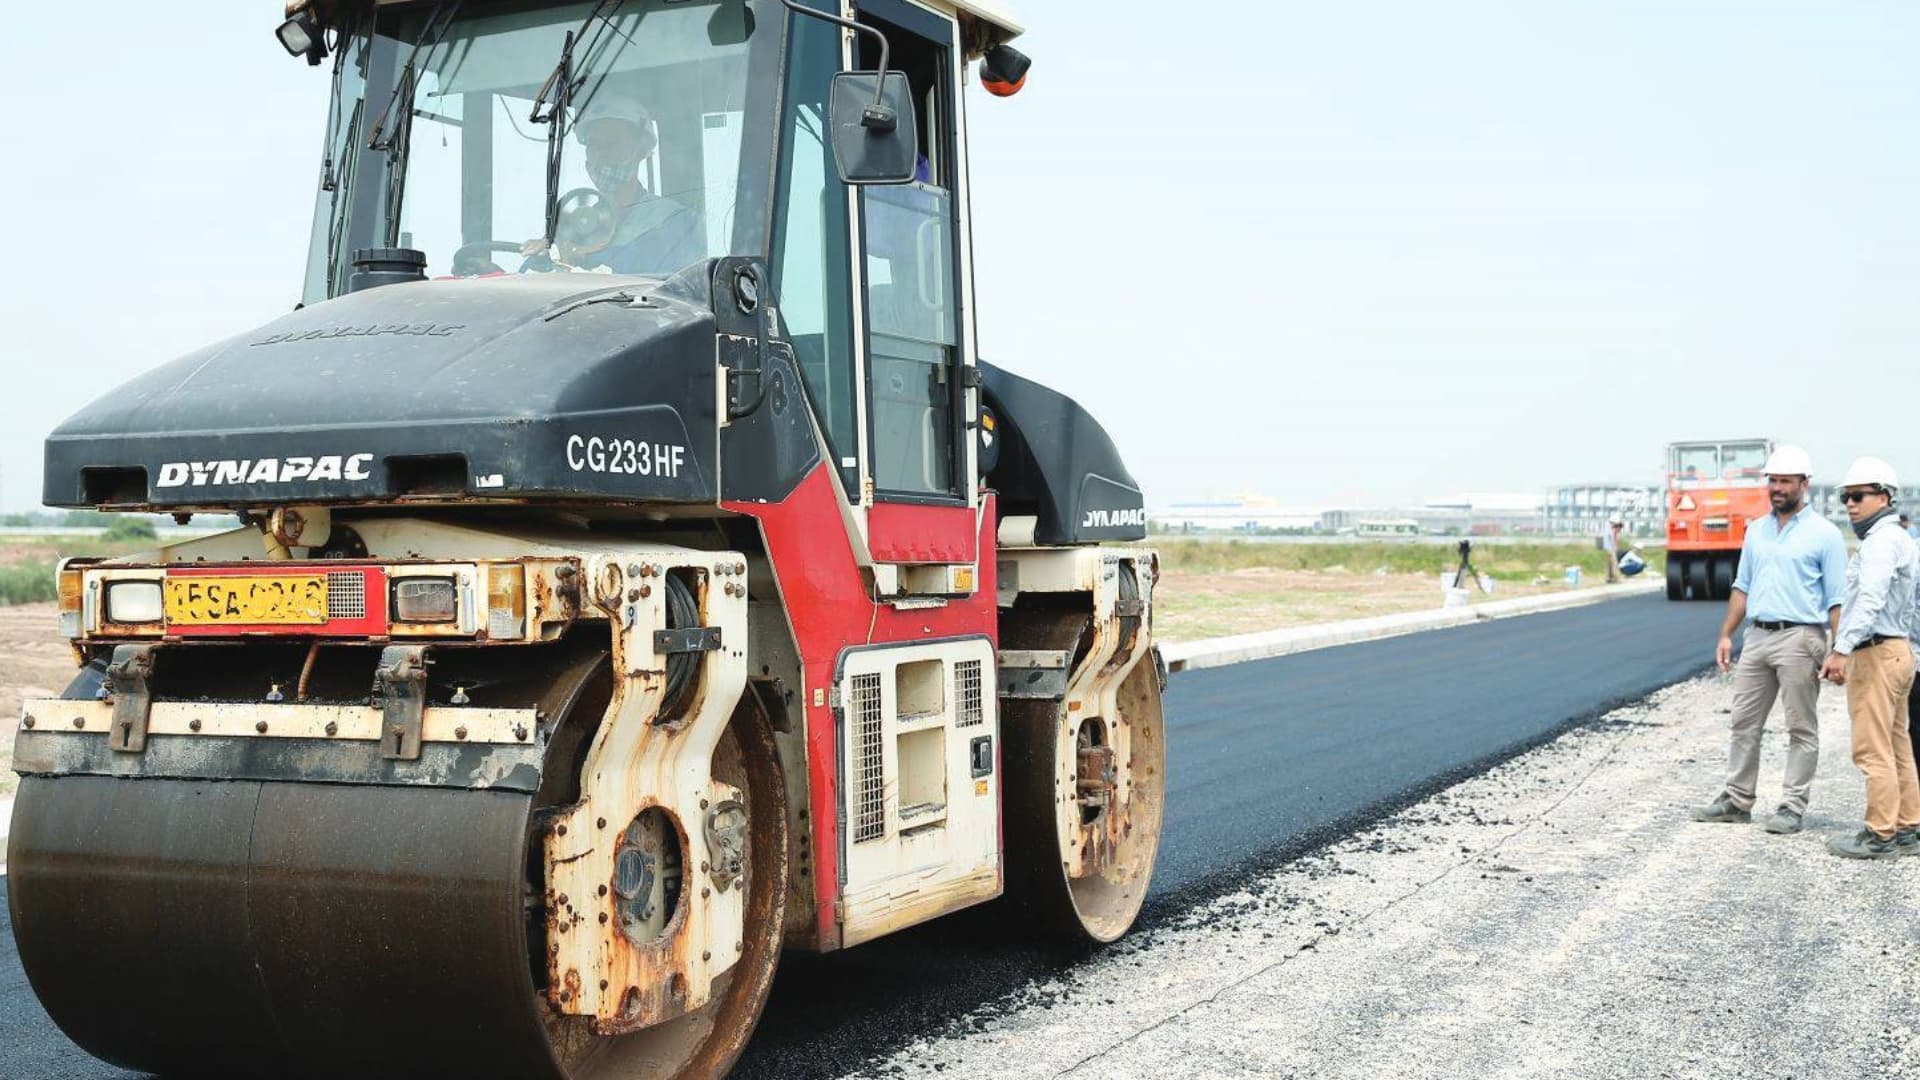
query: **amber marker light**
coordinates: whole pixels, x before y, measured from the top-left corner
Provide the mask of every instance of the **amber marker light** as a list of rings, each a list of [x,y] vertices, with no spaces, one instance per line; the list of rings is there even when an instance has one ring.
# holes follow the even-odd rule
[[[84,584],[84,571],[70,565],[70,560],[63,560],[57,570],[58,612],[61,635],[71,639],[83,636]]]
[[[495,639],[516,639],[526,636],[526,567],[516,563],[491,564],[487,569],[487,615],[486,628],[488,636]]]

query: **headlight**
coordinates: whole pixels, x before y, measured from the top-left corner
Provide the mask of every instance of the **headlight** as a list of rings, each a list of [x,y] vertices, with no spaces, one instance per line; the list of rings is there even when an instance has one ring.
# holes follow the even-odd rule
[[[162,589],[160,583],[147,581],[108,582],[105,592],[105,619],[109,622],[126,625],[159,623],[163,616]]]
[[[455,580],[443,578],[407,578],[397,580],[393,587],[393,617],[395,621],[410,623],[447,623],[458,619],[458,598]]]

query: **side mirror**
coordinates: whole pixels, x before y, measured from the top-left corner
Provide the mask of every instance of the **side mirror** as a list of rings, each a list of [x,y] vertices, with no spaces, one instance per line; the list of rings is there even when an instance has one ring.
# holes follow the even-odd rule
[[[915,179],[918,159],[917,128],[909,84],[904,72],[885,71],[883,84],[880,72],[842,72],[833,77],[829,105],[830,138],[840,179],[849,184],[905,184]]]

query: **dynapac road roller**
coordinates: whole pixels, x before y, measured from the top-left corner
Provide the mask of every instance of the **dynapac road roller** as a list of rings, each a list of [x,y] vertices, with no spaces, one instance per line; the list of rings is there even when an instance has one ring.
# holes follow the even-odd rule
[[[1764,468],[1774,446],[1769,439],[1751,439],[1716,442],[1681,442],[1668,446],[1667,578],[1665,591],[1669,600],[1725,600],[1731,595],[1748,521],[1767,515],[1770,509]]]
[[[1151,638],[1156,557],[1124,542],[1145,537],[1143,499],[1105,432],[1069,398],[977,359],[963,87],[975,77],[1004,97],[1026,77],[1011,15],[988,0],[603,0],[599,2],[316,0],[294,5],[279,40],[331,78],[304,304],[269,324],[150,371],[67,420],[46,443],[47,503],[235,522],[230,530],[60,571],[60,619],[79,671],[61,697],[26,704],[14,760],[22,775],[8,849],[11,918],[31,985],[61,1029],[101,1059],[162,1074],[619,1078],[723,1075],[749,1037],[783,949],[836,951],[990,900],[1007,905],[1005,924],[1108,942],[1136,918],[1155,858],[1164,789],[1162,673]]]

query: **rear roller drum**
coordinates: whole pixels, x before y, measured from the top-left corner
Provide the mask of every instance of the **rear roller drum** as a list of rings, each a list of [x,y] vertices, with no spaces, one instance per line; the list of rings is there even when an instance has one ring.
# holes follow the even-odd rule
[[[1159,676],[1151,655],[1139,661],[1118,690],[1118,723],[1125,725],[1130,760],[1124,788],[1096,792],[1097,781],[1083,779],[1076,789],[1061,791],[1061,775],[1090,776],[1118,740],[1105,718],[1079,719],[1070,746],[1057,736],[1066,720],[1061,701],[1003,701],[1002,720],[1006,767],[1007,902],[1020,909],[1030,924],[1052,938],[1104,944],[1116,940],[1131,927],[1143,904],[1156,857],[1165,797],[1165,752]],[[1089,834],[1112,839],[1093,872],[1072,873],[1068,867],[1081,861],[1061,844],[1061,815],[1071,815]],[[1073,762],[1061,762],[1060,754],[1073,754]]]

